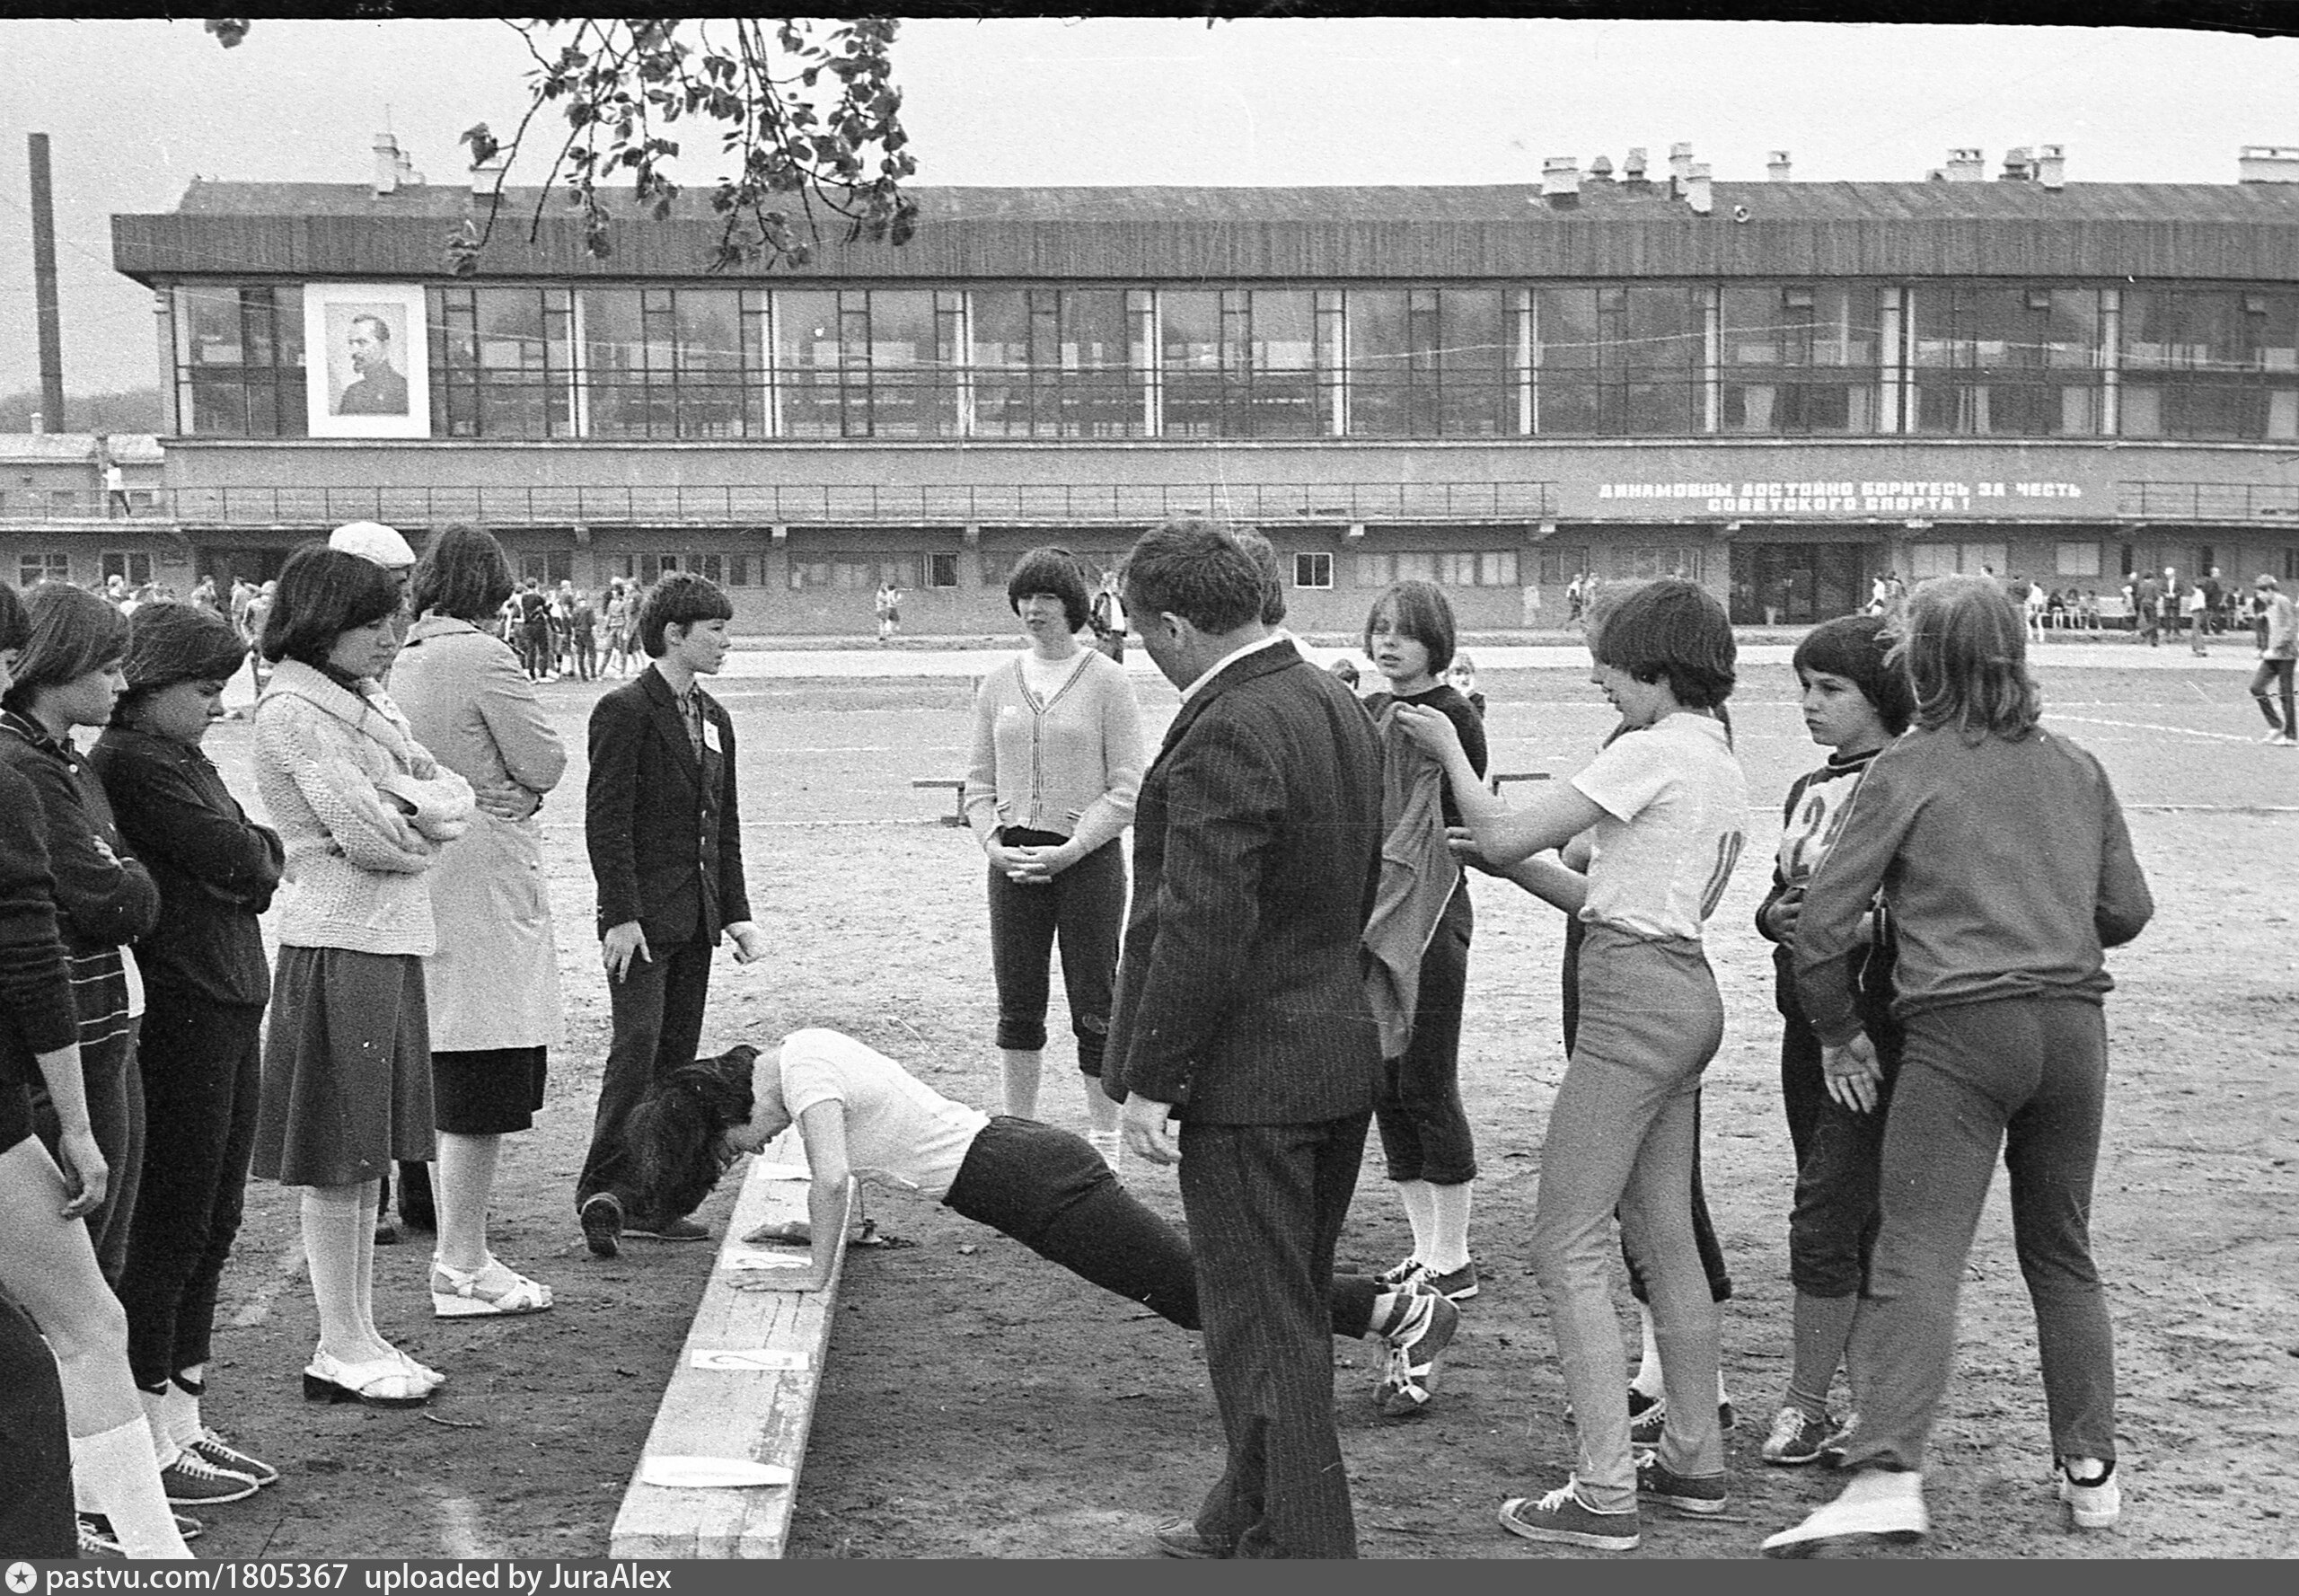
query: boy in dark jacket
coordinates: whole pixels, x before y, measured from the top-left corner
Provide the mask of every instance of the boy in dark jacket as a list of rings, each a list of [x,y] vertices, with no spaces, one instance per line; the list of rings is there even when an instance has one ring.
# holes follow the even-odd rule
[[[614,1257],[626,1230],[665,1240],[701,1240],[708,1232],[682,1214],[633,1213],[622,1122],[648,1088],[693,1061],[700,1035],[712,954],[722,934],[734,938],[737,961],[750,963],[765,950],[762,935],[751,919],[742,863],[733,720],[697,683],[698,675],[717,675],[728,648],[732,605],[716,585],[690,572],[666,574],[641,600],[635,629],[652,668],[600,698],[590,715],[585,835],[598,893],[598,925],[608,976],[613,1028],[590,1147],[577,1188],[577,1211],[588,1248],[598,1257]]]

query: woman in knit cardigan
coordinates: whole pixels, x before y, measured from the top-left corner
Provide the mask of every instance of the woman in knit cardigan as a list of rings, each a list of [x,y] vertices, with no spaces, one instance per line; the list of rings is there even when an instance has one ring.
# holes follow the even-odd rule
[[[0,1491],[0,1552],[17,1556],[72,1557],[75,1544],[74,1485],[108,1519],[118,1546],[137,1557],[188,1556],[163,1492],[158,1467],[128,1368],[127,1319],[101,1274],[84,1219],[103,1201],[110,1174],[89,1119],[69,964],[60,935],[41,804],[30,782],[0,763],[0,1442],[5,1442],[8,1490]],[[14,590],[0,584],[0,694],[30,630]],[[44,1083],[59,1128],[55,1158],[33,1133],[29,1087],[35,1075]]]
[[[399,588],[391,573],[355,554],[308,544],[287,560],[260,648],[277,668],[253,717],[259,792],[285,845],[286,880],[271,1011],[264,1051],[253,1173],[304,1188],[301,1222],[321,1326],[320,1345],[304,1376],[308,1398],[402,1407],[425,1403],[445,1378],[394,1348],[375,1327],[371,1302],[376,1184],[392,1160],[428,1160],[434,1153],[432,1093],[423,960],[436,946],[427,872],[445,842],[462,833],[474,802],[471,786],[418,744],[374,678],[394,653]]]
[[[1009,580],[1009,598],[1032,646],[985,678],[978,691],[964,809],[989,859],[988,888],[1006,1115],[1035,1119],[1050,990],[1049,966],[1057,936],[1089,1123],[1088,1140],[1114,1169],[1119,1158],[1118,1106],[1098,1089],[1126,891],[1120,837],[1132,817],[1144,765],[1138,703],[1123,667],[1078,639],[1088,624],[1089,602],[1081,566],[1067,550],[1048,546],[1024,553]]]

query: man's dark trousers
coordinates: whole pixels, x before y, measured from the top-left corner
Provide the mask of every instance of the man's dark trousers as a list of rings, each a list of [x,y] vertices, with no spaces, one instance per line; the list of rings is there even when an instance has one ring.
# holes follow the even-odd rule
[[[650,948],[652,961],[634,955],[621,980],[608,975],[613,1031],[603,1071],[590,1148],[577,1183],[577,1206],[601,1191],[612,1192],[628,1212],[634,1199],[622,1131],[625,1118],[647,1090],[677,1069],[694,1063],[703,1025],[713,945],[694,941]],[[684,1215],[633,1214],[634,1218],[658,1221]]]
[[[1198,1273],[1206,1357],[1229,1445],[1229,1468],[1198,1510],[1199,1534],[1240,1558],[1352,1558],[1358,1549],[1346,1474],[1331,1417],[1334,1381],[1330,1285],[1337,1242],[1355,1186],[1371,1114],[1366,1110],[1317,1124],[1182,1124],[1179,1181]]]

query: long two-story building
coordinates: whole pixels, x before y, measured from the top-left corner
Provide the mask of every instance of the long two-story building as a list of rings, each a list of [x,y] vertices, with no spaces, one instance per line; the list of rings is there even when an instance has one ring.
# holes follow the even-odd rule
[[[695,569],[729,586],[747,631],[859,634],[880,581],[898,583],[910,630],[1003,630],[1005,575],[1022,549],[1055,541],[1103,565],[1160,516],[1202,510],[1261,526],[1283,554],[1297,625],[1352,630],[1380,586],[1412,574],[1443,582],[1468,629],[1560,624],[1569,578],[1684,573],[1713,586],[1740,622],[1806,622],[1857,607],[1874,576],[1982,569],[2108,595],[2136,569],[2299,578],[2299,149],[2245,149],[2229,183],[2073,183],[2058,150],[2013,151],[1995,175],[1968,150],[1925,182],[1799,182],[1783,156],[1766,182],[1713,182],[1680,145],[1665,168],[1553,161],[1540,183],[1502,187],[920,189],[921,225],[906,248],[826,241],[808,265],[735,275],[709,269],[719,223],[698,196],[668,222],[624,221],[607,260],[585,255],[577,222],[515,190],[472,278],[451,271],[444,242],[485,197],[414,181],[383,140],[372,181],[340,185],[196,182],[172,214],[114,217],[115,266],[152,288],[168,415],[159,519],[204,570],[263,575],[295,543],[355,516],[391,521],[413,539],[458,519],[495,531],[527,574],[580,584]],[[19,562],[43,555],[3,525]]]

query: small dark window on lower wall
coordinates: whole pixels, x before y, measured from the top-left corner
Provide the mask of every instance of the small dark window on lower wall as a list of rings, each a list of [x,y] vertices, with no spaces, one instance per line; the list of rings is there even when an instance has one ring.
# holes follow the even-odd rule
[[[956,588],[958,585],[958,556],[954,553],[938,553],[927,555],[928,586],[932,588]]]
[[[1294,557],[1294,586],[1298,588],[1327,589],[1333,587],[1333,556],[1326,552],[1297,552]]]

